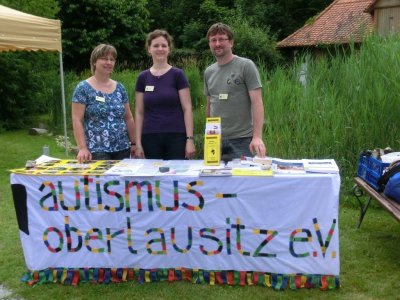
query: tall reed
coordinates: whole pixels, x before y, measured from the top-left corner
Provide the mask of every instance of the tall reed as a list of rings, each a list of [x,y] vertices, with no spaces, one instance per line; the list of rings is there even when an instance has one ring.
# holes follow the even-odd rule
[[[289,69],[279,68],[268,74],[263,94],[265,106],[266,122],[264,136],[267,142],[269,155],[288,158],[335,158],[339,164],[343,175],[349,177],[355,174],[359,153],[364,149],[390,146],[399,151],[399,109],[398,98],[400,94],[399,74],[400,70],[400,39],[395,36],[385,39],[374,36],[370,36],[358,51],[353,49],[349,55],[337,55],[317,60],[312,59],[308,56],[303,56]],[[299,80],[299,74],[303,67],[306,83],[302,84]]]

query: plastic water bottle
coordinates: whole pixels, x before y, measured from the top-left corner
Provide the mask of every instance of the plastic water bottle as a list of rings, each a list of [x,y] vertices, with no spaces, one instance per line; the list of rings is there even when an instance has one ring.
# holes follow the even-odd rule
[[[43,146],[43,155],[49,156],[49,147],[50,146],[47,145]]]

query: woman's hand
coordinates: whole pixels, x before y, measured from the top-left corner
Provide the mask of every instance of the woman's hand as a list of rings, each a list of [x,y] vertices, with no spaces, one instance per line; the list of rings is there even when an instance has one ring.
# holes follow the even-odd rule
[[[77,155],[77,159],[79,163],[83,163],[87,161],[91,161],[92,160],[92,156],[90,152],[87,148],[81,148],[83,149],[79,149],[79,151]]]
[[[186,142],[185,153],[185,157],[188,159],[190,159],[194,157],[196,151],[193,139],[188,139]]]
[[[132,143],[130,146],[130,157],[133,158],[136,156],[136,144]]]
[[[135,157],[140,158],[145,158],[143,149],[141,145],[136,145],[135,153]]]

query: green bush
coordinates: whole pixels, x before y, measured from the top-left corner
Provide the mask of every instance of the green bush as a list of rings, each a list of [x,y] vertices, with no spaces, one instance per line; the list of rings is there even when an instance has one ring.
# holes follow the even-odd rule
[[[280,63],[282,58],[276,47],[276,40],[268,28],[261,27],[253,25],[247,21],[247,19],[239,15],[234,17],[228,23],[234,32],[234,45],[233,52],[240,56],[249,58],[256,62],[259,61],[270,68],[273,68]]]
[[[35,115],[46,113],[46,100],[41,93],[38,93],[41,89],[42,80],[40,70],[41,72],[40,60],[43,59],[43,53],[14,52],[0,53],[0,92],[2,96],[2,104],[0,107],[0,128],[3,130],[8,130],[21,128],[32,125]]]
[[[193,108],[197,108],[205,104],[205,97],[203,93],[203,79],[198,67],[194,64],[193,63],[189,63],[184,69],[185,74],[187,77],[189,81],[190,85],[190,89],[192,104]]]

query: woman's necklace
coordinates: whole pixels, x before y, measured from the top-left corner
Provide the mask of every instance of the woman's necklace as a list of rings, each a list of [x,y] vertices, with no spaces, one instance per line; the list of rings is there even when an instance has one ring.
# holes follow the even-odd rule
[[[114,82],[109,78],[108,78],[104,81],[102,81],[93,76],[93,80],[95,87],[95,89],[105,93],[109,93],[113,92],[114,88]]]
[[[162,67],[158,67],[152,66],[150,69],[150,71],[152,75],[158,78],[168,72],[171,67],[170,65],[167,65]]]

